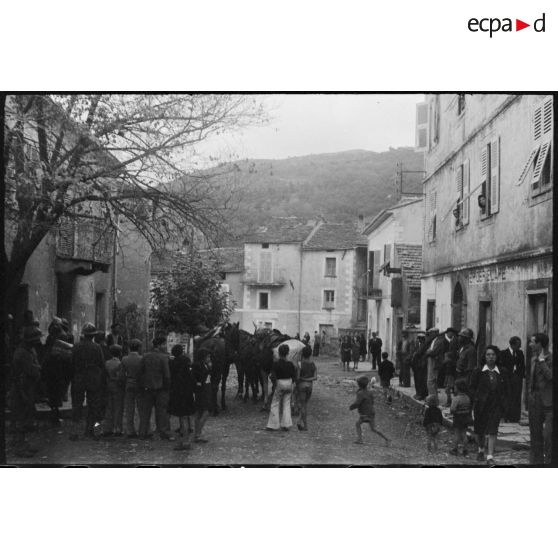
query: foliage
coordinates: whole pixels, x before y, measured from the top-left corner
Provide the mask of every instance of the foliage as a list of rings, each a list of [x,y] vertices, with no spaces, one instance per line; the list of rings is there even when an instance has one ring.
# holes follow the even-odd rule
[[[203,260],[195,253],[186,256],[178,257],[170,271],[162,274],[154,281],[151,292],[152,296],[151,317],[154,323],[155,328],[171,332],[196,334],[200,325],[210,329],[229,316],[234,309],[228,294],[222,291],[218,281],[219,273],[215,263]]]
[[[222,221],[221,212],[229,205],[232,193],[222,186],[228,182],[222,178],[231,172],[226,166],[198,172],[200,160],[197,150],[208,137],[263,120],[263,105],[253,96],[200,94],[196,95],[133,94],[39,95],[3,95],[5,141],[3,146],[5,194],[4,200],[7,244],[2,251],[2,264],[7,269],[8,289],[17,287],[31,255],[48,233],[54,231],[63,218],[89,220],[95,218],[109,227],[117,227],[118,218],[130,221],[154,246],[162,244],[187,226],[197,229],[210,237],[215,235]]]
[[[414,148],[398,148],[379,153],[361,150],[324,154],[319,154],[276,160],[244,160],[236,163],[237,177],[242,203],[231,212],[227,238],[222,241],[227,242],[231,235],[241,236],[259,226],[264,225],[269,216],[284,217],[292,216],[311,219],[321,215],[331,222],[356,221],[359,214],[363,215],[368,222],[380,211],[396,203],[397,197],[395,186],[396,164],[402,162],[404,170],[419,170],[423,168],[422,153],[415,153]],[[422,174],[410,173],[403,176],[403,191],[422,192]]]
[[[145,312],[142,312],[138,307],[136,303],[131,303],[123,308],[117,308],[116,313],[116,322],[121,324],[123,336],[128,340],[136,338],[142,340],[145,334]]]

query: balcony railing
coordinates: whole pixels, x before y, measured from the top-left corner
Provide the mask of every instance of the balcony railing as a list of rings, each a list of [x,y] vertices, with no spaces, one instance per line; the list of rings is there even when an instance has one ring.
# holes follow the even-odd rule
[[[114,240],[114,231],[111,227],[107,227],[106,222],[99,220],[78,220],[66,219],[60,224],[58,229],[56,250],[57,256],[63,258],[83,260],[106,264],[110,264],[111,262]]]
[[[382,289],[369,289],[368,294],[368,298],[375,299],[381,299],[382,297]]]
[[[244,277],[243,283],[248,286],[261,287],[282,287],[286,285],[287,281],[284,276],[275,274],[270,278],[262,278],[255,275],[248,275]]]

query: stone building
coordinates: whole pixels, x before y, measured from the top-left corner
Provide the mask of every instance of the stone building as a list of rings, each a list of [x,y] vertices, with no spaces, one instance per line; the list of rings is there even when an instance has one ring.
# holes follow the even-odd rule
[[[423,204],[422,197],[414,196],[409,198],[402,198],[397,204],[380,212],[364,229],[368,244],[368,285],[367,296],[368,302],[367,319],[369,331],[376,331],[383,342],[382,348],[393,357],[403,330],[413,331],[420,329],[420,306],[421,294],[420,277],[422,262],[422,242]]]
[[[276,328],[291,335],[326,331],[326,338],[335,340],[341,330],[365,328],[365,312],[359,309],[359,294],[356,284],[357,277],[366,273],[366,242],[359,234],[355,225],[327,223],[323,221],[305,221],[293,218],[271,219],[267,225],[256,230],[244,243],[244,294],[241,312],[241,327],[251,330],[254,326]]]
[[[524,349],[532,333],[543,331],[552,336],[552,290],[553,100],[543,95],[447,94],[429,94],[417,108],[417,145],[425,154],[425,200],[421,320],[425,327],[471,327],[480,350],[490,342],[505,348],[511,335],[520,336]]]

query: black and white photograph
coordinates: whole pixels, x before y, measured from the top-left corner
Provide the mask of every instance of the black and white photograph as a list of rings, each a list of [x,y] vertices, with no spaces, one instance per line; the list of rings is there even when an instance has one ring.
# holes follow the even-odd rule
[[[3,94],[4,327],[5,438],[3,463],[21,466],[101,465],[244,466],[435,466],[454,467],[543,466],[553,463],[553,209],[555,97],[545,92],[291,93],[119,93],[96,92]]]

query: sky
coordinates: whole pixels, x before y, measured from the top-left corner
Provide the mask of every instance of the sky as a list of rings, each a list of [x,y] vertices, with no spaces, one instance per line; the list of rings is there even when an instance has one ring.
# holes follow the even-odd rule
[[[424,99],[424,95],[384,94],[338,94],[324,95],[314,94],[306,95],[294,94],[290,95],[268,95],[265,100],[271,122],[262,126],[248,128],[237,134],[229,134],[209,141],[205,147],[212,152],[218,151],[223,158],[284,158],[312,154],[337,152],[356,149],[386,151],[390,147],[415,146],[415,105]]]

